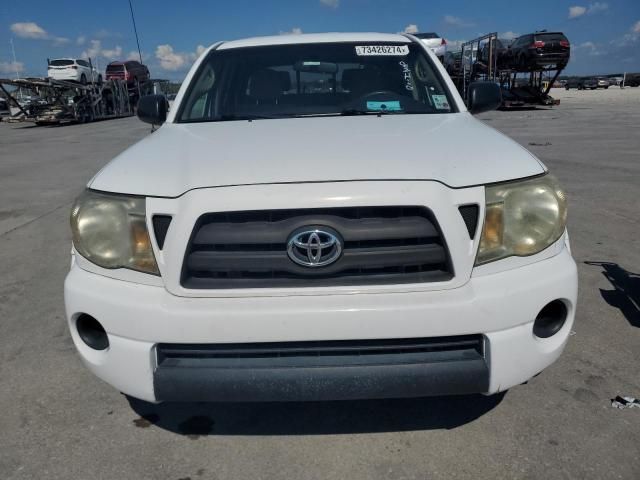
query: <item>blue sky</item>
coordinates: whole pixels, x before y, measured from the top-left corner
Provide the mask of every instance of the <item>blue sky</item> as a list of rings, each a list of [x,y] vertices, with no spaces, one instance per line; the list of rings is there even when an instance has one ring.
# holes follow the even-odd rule
[[[395,0],[273,0],[268,2],[243,0],[176,1],[160,0],[132,0],[144,58],[156,78],[182,79],[198,53],[214,41],[287,32],[360,31],[396,32],[406,30],[435,31],[444,36],[452,45],[492,31],[511,36],[543,29],[564,31],[572,45],[572,59],[565,73],[578,74],[603,74],[623,71],[640,72],[640,0],[612,0],[604,2],[550,0],[512,1],[485,0],[475,2]],[[127,0],[105,2],[36,0],[22,1],[2,0],[0,7],[0,76],[12,76],[16,68],[24,75],[42,75],[46,72],[46,57],[89,56],[97,58],[101,69],[110,60],[133,56],[136,48]],[[10,39],[15,47],[17,65],[13,61]]]

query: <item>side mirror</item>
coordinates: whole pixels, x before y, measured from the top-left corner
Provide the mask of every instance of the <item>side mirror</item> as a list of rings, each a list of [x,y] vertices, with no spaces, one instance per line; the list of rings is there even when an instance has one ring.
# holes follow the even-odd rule
[[[155,125],[160,125],[165,122],[168,109],[168,103],[164,95],[147,95],[141,97],[138,102],[137,109],[137,115],[143,122]]]
[[[493,82],[487,82],[474,82],[469,85],[468,92],[468,108],[471,113],[475,114],[497,109],[502,103],[502,95],[500,86]]]

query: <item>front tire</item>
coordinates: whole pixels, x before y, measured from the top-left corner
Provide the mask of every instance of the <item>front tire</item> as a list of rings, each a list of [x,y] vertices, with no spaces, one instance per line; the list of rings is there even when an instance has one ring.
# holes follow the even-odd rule
[[[82,85],[86,85],[87,83],[87,79],[85,74],[83,73],[80,78],[80,82]]]

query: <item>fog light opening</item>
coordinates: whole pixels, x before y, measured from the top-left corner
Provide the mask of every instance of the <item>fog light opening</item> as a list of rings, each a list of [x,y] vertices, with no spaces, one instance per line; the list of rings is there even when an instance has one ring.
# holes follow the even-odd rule
[[[554,300],[548,304],[540,311],[535,320],[533,328],[534,335],[540,338],[548,338],[554,335],[560,331],[566,320],[568,312],[567,308],[564,302],[560,300]]]
[[[93,317],[87,314],[80,314],[76,321],[76,327],[80,337],[86,345],[95,350],[104,350],[109,347],[109,342],[107,334],[102,325]]]

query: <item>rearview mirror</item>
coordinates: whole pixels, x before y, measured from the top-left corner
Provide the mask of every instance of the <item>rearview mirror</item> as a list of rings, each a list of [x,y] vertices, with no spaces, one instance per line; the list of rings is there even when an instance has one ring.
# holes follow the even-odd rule
[[[297,72],[307,72],[320,73],[333,74],[337,73],[338,68],[336,63],[329,62],[313,61],[298,61],[294,66],[294,70]]]
[[[471,113],[476,114],[497,109],[502,103],[502,96],[500,86],[493,82],[485,81],[481,82],[474,82],[469,85],[468,92],[468,109]]]
[[[154,125],[160,125],[165,122],[168,109],[168,103],[164,95],[147,95],[140,98],[137,108],[137,115],[141,121]]]

